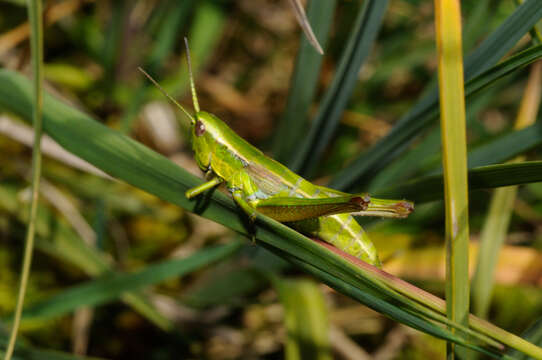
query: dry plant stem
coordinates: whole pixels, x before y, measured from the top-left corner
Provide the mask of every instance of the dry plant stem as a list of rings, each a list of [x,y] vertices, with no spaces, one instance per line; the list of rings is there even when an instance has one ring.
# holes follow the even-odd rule
[[[447,315],[450,320],[468,327],[469,303],[468,246],[469,241],[467,175],[466,136],[464,92],[464,82],[461,29],[461,13],[459,0],[435,0],[435,20],[439,67],[439,89],[441,116],[441,133],[443,157],[445,203],[446,213],[446,251],[447,255],[446,282]],[[448,343],[447,359],[455,359],[458,351],[464,352],[451,343]]]
[[[10,360],[14,350],[18,330],[20,323],[23,305],[31,266],[38,204],[39,190],[39,182],[41,170],[41,157],[40,144],[42,129],[42,106],[43,102],[42,89],[43,78],[42,67],[43,60],[42,21],[42,0],[31,0],[28,4],[28,10],[29,20],[32,27],[31,46],[34,77],[33,81],[34,85],[33,123],[34,127],[34,143],[32,157],[32,193],[29,218],[25,242],[25,247],[20,284],[14,316],[14,319],[4,360]]]
[[[294,13],[299,24],[303,30],[309,42],[315,49],[318,53],[322,54],[324,53],[316,37],[308,20],[303,7],[299,0],[289,0],[290,3],[294,11]]]

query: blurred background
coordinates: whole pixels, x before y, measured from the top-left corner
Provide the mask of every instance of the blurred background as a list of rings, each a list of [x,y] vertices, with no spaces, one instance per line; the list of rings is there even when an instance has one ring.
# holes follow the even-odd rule
[[[189,37],[200,107],[220,117],[246,140],[286,164],[299,139],[283,147],[276,135],[287,103],[302,33],[288,0],[183,0],[109,1],[53,0],[45,2],[45,89],[109,127],[125,133],[166,156],[190,172],[202,176],[193,159],[185,118],[136,70],[141,65],[188,108],[192,110],[182,37]],[[180,278],[176,277],[143,290],[153,309],[144,314],[129,303],[116,298],[101,306],[23,322],[22,336],[37,347],[113,359],[284,359],[285,329],[285,301],[261,270],[305,286],[323,299],[321,316],[331,335],[331,357],[349,359],[430,359],[443,357],[445,343],[396,323],[325,286],[309,280],[303,273],[265,250],[247,242],[229,258]],[[28,307],[108,270],[134,271],[161,260],[188,256],[209,245],[233,242],[237,235],[225,228],[115,180],[44,138],[44,160],[37,244],[26,303]],[[436,75],[433,2],[426,0],[391,0],[370,55],[357,75],[356,85],[333,138],[309,178],[322,185],[354,157],[374,145],[415,102]],[[489,320],[511,332],[522,332],[542,311],[542,257],[542,184],[521,186],[495,276],[497,284],[489,314]],[[23,246],[25,210],[29,195],[32,129],[8,113],[0,113],[0,319],[3,323],[14,308]],[[443,297],[444,259],[442,202],[420,205],[408,220],[364,221],[384,263],[385,270]],[[469,145],[477,146],[511,131],[529,74],[528,68],[503,79],[468,103]],[[28,74],[30,65],[29,32],[24,1],[0,1],[0,67]],[[324,93],[329,87],[363,1],[338,0],[333,17],[312,104],[306,118],[312,120]],[[473,48],[517,7],[513,0],[461,1],[465,18],[465,52]],[[470,197],[473,265],[481,228],[487,213],[491,192],[476,192]],[[421,154],[415,175],[428,172],[440,162],[437,152]],[[527,46],[531,38],[527,36],[516,45],[516,50]],[[429,129],[425,141],[432,136],[438,140],[438,129]],[[537,149],[527,153],[529,159],[537,159]]]

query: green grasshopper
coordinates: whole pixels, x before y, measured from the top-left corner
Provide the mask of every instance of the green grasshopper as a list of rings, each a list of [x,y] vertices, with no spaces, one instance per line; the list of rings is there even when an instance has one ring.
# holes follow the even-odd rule
[[[353,215],[392,217],[400,218],[408,216],[413,211],[413,203],[403,200],[387,200],[371,198],[367,193],[349,194],[321,186],[314,185],[293,172],[280,163],[266,156],[259,150],[240,137],[222,121],[214,115],[200,110],[193,78],[188,42],[185,37],[190,84],[195,115],[191,114],[165,91],[153,78],[140,68],[150,81],[188,117],[191,123],[192,145],[198,166],[206,173],[208,181],[187,191],[185,195],[190,199],[224,182],[236,203],[248,216],[253,222],[258,212],[284,223],[302,233],[321,239],[346,252],[373,265],[379,266],[380,262],[374,246],[363,229],[355,220]]]

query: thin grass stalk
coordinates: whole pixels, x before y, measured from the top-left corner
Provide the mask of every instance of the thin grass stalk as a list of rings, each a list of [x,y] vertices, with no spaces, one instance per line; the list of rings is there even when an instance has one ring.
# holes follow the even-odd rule
[[[494,283],[494,275],[500,250],[506,236],[517,192],[517,186],[498,188],[494,193],[490,203],[490,210],[482,229],[476,271],[472,282],[473,292],[473,312],[478,316],[485,318],[488,312]],[[539,109],[542,89],[542,62],[538,61],[532,65],[527,85],[524,92],[514,127],[516,131],[534,124]],[[525,160],[525,156],[518,156],[509,162],[521,162]]]
[[[14,318],[4,360],[10,360],[14,350],[22,312],[28,281],[32,259],[39,194],[39,183],[41,171],[41,157],[42,109],[43,100],[42,91],[43,73],[42,69],[43,59],[43,37],[42,4],[41,0],[30,0],[28,3],[28,14],[31,27],[31,53],[33,73],[34,96],[33,113],[34,135],[34,140],[32,156],[32,175],[31,179],[32,185],[31,203],[26,236],[24,253],[19,290],[15,309]]]
[[[468,221],[467,151],[466,144],[466,121],[464,95],[464,77],[462,57],[461,20],[460,4],[458,0],[435,0],[435,20],[439,65],[439,89],[441,116],[441,134],[443,154],[444,182],[446,217],[446,288],[447,314],[448,318],[460,324],[468,326],[469,304],[468,251],[469,232]],[[447,344],[447,359],[455,359],[458,352],[463,352],[452,343]]]

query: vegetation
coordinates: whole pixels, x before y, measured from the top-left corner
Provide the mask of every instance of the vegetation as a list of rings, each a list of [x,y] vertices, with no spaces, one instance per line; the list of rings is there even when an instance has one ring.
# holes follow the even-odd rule
[[[540,316],[542,312],[540,222],[542,218],[541,164],[537,148],[542,142],[539,120],[542,44],[537,24],[542,17],[540,0],[492,0],[462,1],[462,30],[456,1],[376,0],[353,1],[310,0],[305,10],[324,54],[320,55],[302,32],[290,2],[274,0],[96,1],[69,0],[45,2],[43,29],[39,21],[39,1],[0,1],[0,237],[0,355],[7,356],[23,262],[24,246],[33,257],[13,359],[128,358],[289,359],[340,358],[417,359],[451,357],[542,358]],[[383,272],[261,215],[252,225],[226,194],[218,190],[192,202],[183,196],[186,190],[202,182],[188,142],[188,123],[137,70],[140,65],[189,108],[187,71],[182,37],[189,37],[201,108],[220,116],[241,136],[308,179],[345,191],[366,191],[379,196],[403,197],[416,202],[416,211],[406,220],[359,219],[376,245],[383,263]],[[43,119],[42,150],[32,134],[40,134]],[[39,193],[39,205],[30,211],[30,201]],[[470,293],[466,279],[468,267],[473,275]],[[39,54],[43,30],[44,58]],[[449,300],[447,305],[429,292]],[[33,195],[28,186],[32,172]]]

